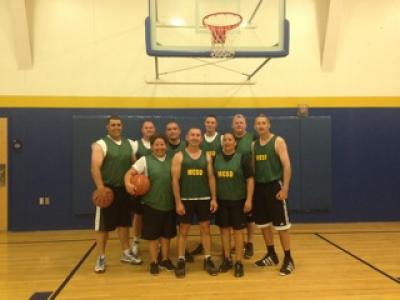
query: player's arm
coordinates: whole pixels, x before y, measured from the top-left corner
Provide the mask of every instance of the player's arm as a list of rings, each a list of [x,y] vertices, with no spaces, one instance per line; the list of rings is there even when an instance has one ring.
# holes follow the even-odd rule
[[[251,155],[247,155],[249,156],[242,156],[242,160],[241,164],[244,176],[245,176],[246,180],[246,198],[243,210],[246,214],[252,210],[253,201],[254,187],[254,171],[252,163],[252,159]]]
[[[100,145],[96,143],[92,144],[91,165],[91,172],[92,178],[97,189],[101,191],[105,196],[105,188],[104,183],[101,172],[101,167],[103,163],[104,159],[104,155],[103,150],[102,150]]]
[[[284,139],[280,137],[277,137],[275,145],[275,150],[279,157],[283,168],[283,183],[281,189],[276,196],[277,199],[282,200],[286,200],[288,196],[289,187],[291,176],[292,171],[291,170],[291,165],[289,156],[286,143]]]
[[[216,198],[216,182],[213,167],[213,163],[212,159],[210,155],[207,155],[207,165],[208,179],[210,190],[211,195],[210,208],[211,213],[213,213],[217,210],[218,206]]]
[[[146,171],[147,166],[145,157],[141,157],[140,159],[135,162],[129,170],[125,173],[124,180],[125,187],[128,193],[132,195],[135,195],[135,191],[136,191],[135,187],[131,182],[131,178],[136,175],[145,173]]]
[[[183,157],[182,152],[177,152],[174,156],[172,160],[171,174],[172,176],[172,187],[175,200],[176,207],[176,211],[178,215],[184,215],[185,213],[185,209],[180,196],[180,183],[181,167],[183,159]]]
[[[137,159],[136,155],[137,155],[139,145],[138,141],[134,141],[129,139],[129,143],[130,143],[132,149],[131,162],[134,163]]]

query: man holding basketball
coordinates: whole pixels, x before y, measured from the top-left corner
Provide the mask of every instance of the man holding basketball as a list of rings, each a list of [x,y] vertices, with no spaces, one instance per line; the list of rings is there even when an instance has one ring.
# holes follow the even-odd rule
[[[213,173],[212,158],[199,148],[202,141],[202,131],[198,128],[190,128],[186,136],[188,146],[182,151],[175,154],[172,163],[172,184],[179,224],[178,247],[178,260],[175,273],[178,278],[185,277],[186,273],[185,258],[185,249],[187,237],[194,215],[199,222],[202,242],[205,254],[204,263],[204,269],[211,275],[217,275],[217,270],[211,258],[211,248],[210,223],[211,213],[214,213],[217,209],[215,178]]]
[[[133,264],[140,264],[141,260],[131,255],[129,244],[129,227],[131,222],[130,201],[129,194],[125,191],[124,182],[124,176],[134,160],[134,142],[128,139],[122,137],[122,119],[118,116],[110,116],[107,120],[106,128],[108,135],[92,144],[91,165],[91,171],[92,177],[100,197],[106,197],[106,191],[105,187],[111,188],[114,194],[114,200],[110,206],[105,208],[96,207],[95,225],[97,254],[96,264],[94,269],[96,273],[100,273],[104,272],[106,268],[105,257],[105,250],[109,232],[117,229],[122,249],[121,262]]]
[[[291,226],[288,216],[288,212],[286,204],[291,176],[291,166],[286,143],[282,137],[277,136],[270,132],[270,119],[266,116],[260,113],[255,120],[254,127],[259,136],[252,146],[253,158],[255,166],[255,188],[253,206],[253,212],[256,225],[261,229],[267,250],[266,255],[261,259],[255,262],[256,266],[261,267],[277,265],[279,261],[275,252],[272,227],[278,231],[282,247],[284,251],[284,260],[280,270],[280,275],[289,275],[294,269],[294,262],[291,256],[290,247],[289,229]]]

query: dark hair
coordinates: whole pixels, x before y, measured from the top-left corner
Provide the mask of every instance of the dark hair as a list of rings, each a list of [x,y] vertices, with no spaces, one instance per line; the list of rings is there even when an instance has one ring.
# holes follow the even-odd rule
[[[179,128],[180,128],[179,123],[175,120],[170,120],[172,121],[168,121],[165,126],[166,129],[170,123],[171,125],[173,123],[177,125],[178,127]]]
[[[212,114],[207,114],[209,115],[205,115],[207,116],[203,119],[206,120],[208,118],[214,118],[216,121],[217,119],[216,115]]]
[[[109,124],[111,120],[120,120],[122,123],[122,120],[120,116],[116,115],[110,115],[107,119],[107,124]]]
[[[199,130],[201,133],[202,135],[202,129],[198,127],[195,126],[191,127],[187,130],[187,133],[189,133],[189,131],[193,130],[191,129]]]
[[[163,134],[159,134],[157,133],[152,136],[151,136],[150,140],[150,144],[152,147],[154,143],[157,139],[161,139],[165,142],[166,146],[168,144],[168,140],[166,136]]]
[[[227,135],[225,134],[232,135],[236,142],[237,144],[237,139],[235,135],[232,131],[227,131],[223,133],[223,136]]]

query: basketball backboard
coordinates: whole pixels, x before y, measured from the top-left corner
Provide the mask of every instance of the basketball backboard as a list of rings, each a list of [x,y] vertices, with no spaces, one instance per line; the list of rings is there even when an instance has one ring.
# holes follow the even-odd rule
[[[203,19],[208,15],[218,13],[230,13],[241,16],[242,20],[238,27],[228,32],[226,45],[233,48],[234,57],[280,57],[288,55],[289,41],[289,23],[285,18],[285,8],[286,0],[149,0],[149,16],[146,20],[146,41],[147,53],[152,56],[187,57],[210,57],[212,53],[212,35],[208,27],[203,25]],[[217,21],[226,25],[239,20],[232,17],[232,19]]]

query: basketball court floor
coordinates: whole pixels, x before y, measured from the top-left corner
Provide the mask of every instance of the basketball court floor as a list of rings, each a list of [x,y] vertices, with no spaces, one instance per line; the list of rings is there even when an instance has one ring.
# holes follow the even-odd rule
[[[255,237],[255,257],[245,261],[245,277],[235,278],[232,273],[224,273],[212,278],[202,270],[202,257],[197,255],[194,263],[189,264],[186,279],[176,279],[174,273],[163,271],[157,276],[151,276],[148,271],[148,254],[146,242],[142,242],[142,257],[145,261],[140,267],[119,263],[120,247],[115,234],[108,245],[107,270],[104,274],[95,274],[93,270],[95,255],[93,234],[90,230],[6,233],[0,233],[0,299],[175,299],[353,299],[400,299],[400,256],[397,251],[400,247],[400,222],[388,223],[305,224],[294,224],[292,232],[292,249],[296,265],[296,269],[292,275],[283,277],[278,274],[279,267],[255,268],[253,262],[264,255],[263,239],[258,233]],[[221,249],[217,227],[213,226],[213,252],[215,261],[219,264]],[[199,238],[197,234],[198,230],[195,226],[191,231],[189,247],[194,248]],[[172,248],[172,259],[176,260],[175,239]],[[276,235],[276,245],[280,245]]]

